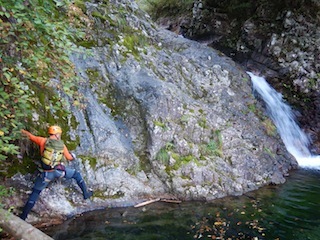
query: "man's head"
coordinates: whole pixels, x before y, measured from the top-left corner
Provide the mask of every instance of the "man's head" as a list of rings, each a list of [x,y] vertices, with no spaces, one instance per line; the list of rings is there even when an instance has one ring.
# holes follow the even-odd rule
[[[55,125],[51,126],[48,128],[48,133],[51,135],[61,136],[62,130],[59,126]]]

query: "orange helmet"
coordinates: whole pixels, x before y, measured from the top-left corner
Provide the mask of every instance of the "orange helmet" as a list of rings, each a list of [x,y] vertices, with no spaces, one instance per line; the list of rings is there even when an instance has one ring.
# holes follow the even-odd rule
[[[52,135],[52,134],[56,134],[60,133],[61,135],[62,131],[62,130],[59,126],[53,125],[54,126],[50,126],[48,129],[48,133]]]

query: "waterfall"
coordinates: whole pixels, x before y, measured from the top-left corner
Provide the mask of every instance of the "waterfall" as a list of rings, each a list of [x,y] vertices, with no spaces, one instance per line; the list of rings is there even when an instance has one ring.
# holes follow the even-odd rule
[[[251,78],[253,89],[256,93],[258,93],[265,103],[266,107],[267,113],[272,120],[276,127],[278,132],[288,151],[290,153],[295,157],[299,165],[299,166],[309,168],[316,168],[320,169],[320,156],[312,156],[309,150],[310,140],[308,136],[304,133],[298,125],[296,121],[295,116],[290,106],[284,102],[281,94],[271,87],[263,77],[257,76],[250,72],[247,72]]]

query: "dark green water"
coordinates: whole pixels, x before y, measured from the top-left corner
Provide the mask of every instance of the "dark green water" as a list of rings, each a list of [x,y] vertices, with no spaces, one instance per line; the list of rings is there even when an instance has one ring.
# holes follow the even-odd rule
[[[171,240],[202,239],[267,239],[304,240],[309,239],[320,240],[320,171],[300,169],[291,173],[286,183],[280,186],[269,186],[257,191],[251,192],[239,197],[232,197],[216,200],[212,202],[189,202],[178,204],[159,202],[139,208],[124,208],[108,209],[87,213],[75,219],[71,219],[62,225],[43,230],[55,239],[81,240],[86,239],[152,240],[164,239]]]

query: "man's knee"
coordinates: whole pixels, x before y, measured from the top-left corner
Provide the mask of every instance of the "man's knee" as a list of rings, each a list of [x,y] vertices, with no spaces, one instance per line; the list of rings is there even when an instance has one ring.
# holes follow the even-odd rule
[[[83,180],[81,175],[80,172],[76,171],[75,171],[72,177],[73,178],[78,182],[81,182]]]
[[[38,176],[35,182],[33,189],[37,190],[41,192],[43,189],[47,187],[47,186],[51,181],[52,176],[49,176],[49,173],[44,172],[39,176]]]
[[[30,196],[28,200],[28,202],[33,203],[35,203],[37,200],[41,192],[41,190],[35,189],[33,189],[33,191]]]

